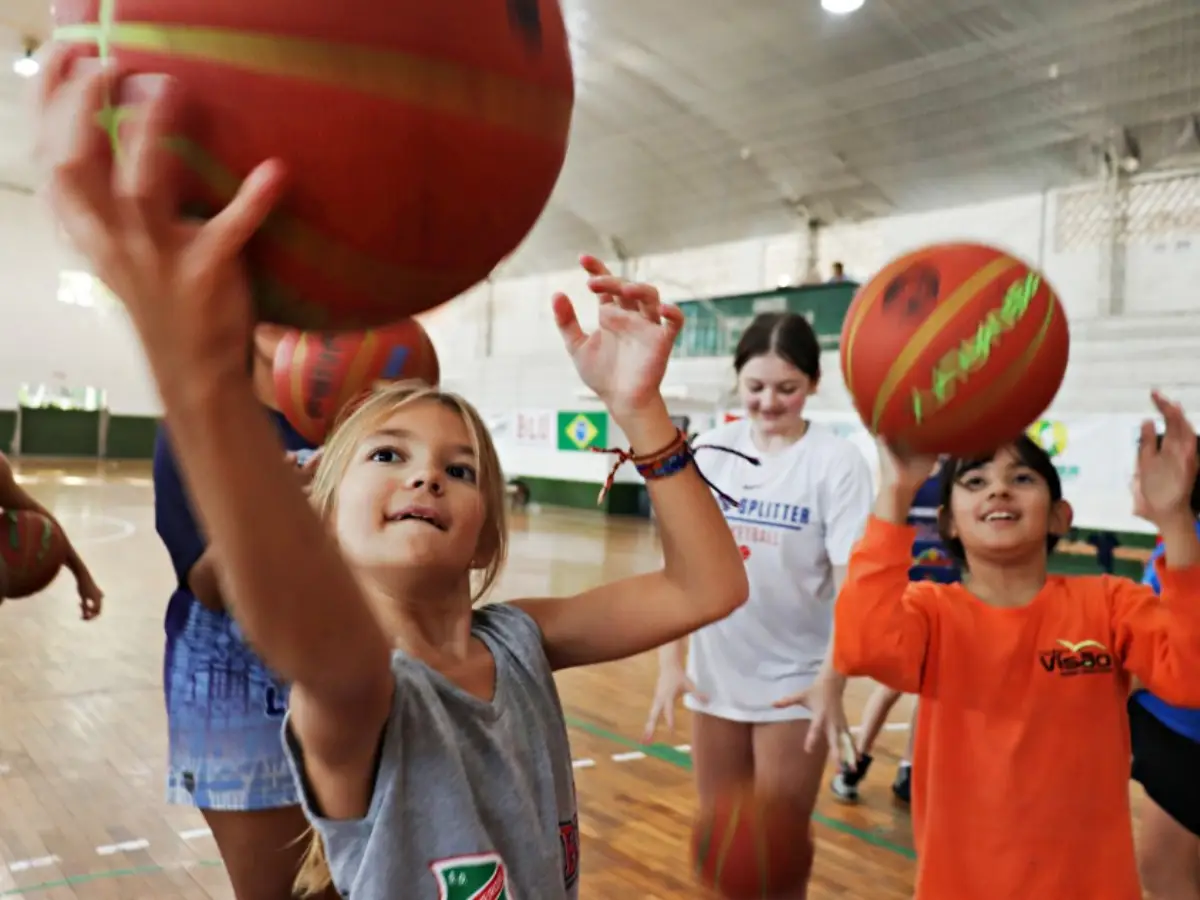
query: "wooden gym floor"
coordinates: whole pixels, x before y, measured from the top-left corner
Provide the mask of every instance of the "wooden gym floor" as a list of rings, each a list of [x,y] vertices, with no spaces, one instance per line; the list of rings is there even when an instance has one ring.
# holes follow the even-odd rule
[[[89,463],[25,465],[19,474],[27,489],[59,516],[106,593],[104,615],[92,624],[81,623],[69,574],[34,600],[7,603],[0,610],[0,897],[39,900],[159,900],[233,897],[213,843],[198,812],[164,804],[165,721],[161,685],[163,616],[173,576],[154,531],[149,466]],[[655,678],[653,655],[564,674],[559,682],[571,729],[581,810],[584,900],[646,900],[697,897],[689,872],[688,837],[694,798],[690,780],[686,712],[675,734],[648,748],[638,742]],[[911,896],[913,856],[908,812],[894,805],[889,791],[910,708],[906,699],[895,710],[859,807],[840,806],[823,790],[816,818],[817,853],[810,899],[889,900]],[[497,597],[562,594],[657,565],[656,539],[645,522],[607,520],[587,513],[545,512],[514,516],[511,560]],[[854,724],[872,685],[855,681],[848,692],[848,714]]]

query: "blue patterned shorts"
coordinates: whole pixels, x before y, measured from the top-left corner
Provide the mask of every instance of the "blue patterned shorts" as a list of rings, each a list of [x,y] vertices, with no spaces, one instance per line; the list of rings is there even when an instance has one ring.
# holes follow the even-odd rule
[[[283,747],[281,729],[288,698],[288,687],[273,676],[245,643],[233,619],[223,612],[212,612],[193,599],[181,631],[168,639],[164,663],[164,681],[169,730],[167,802],[210,810],[245,811],[277,808],[299,804],[298,795]]]

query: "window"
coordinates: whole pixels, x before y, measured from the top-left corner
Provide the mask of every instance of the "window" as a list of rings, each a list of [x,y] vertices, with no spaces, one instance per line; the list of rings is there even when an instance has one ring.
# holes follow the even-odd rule
[[[119,307],[119,302],[105,286],[94,276],[88,272],[76,270],[65,270],[60,272],[57,296],[58,301],[69,305],[108,312]]]

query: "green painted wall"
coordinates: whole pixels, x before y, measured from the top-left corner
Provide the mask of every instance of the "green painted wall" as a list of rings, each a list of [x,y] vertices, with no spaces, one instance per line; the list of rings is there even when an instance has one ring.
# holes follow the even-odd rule
[[[34,408],[24,407],[20,410],[21,416],[20,433],[21,455],[26,456],[86,457],[99,457],[101,448],[100,425],[100,411],[64,410],[53,408]]]
[[[110,459],[128,459],[147,460],[152,459],[159,419],[155,417],[111,415],[109,419],[105,451],[105,456]]]

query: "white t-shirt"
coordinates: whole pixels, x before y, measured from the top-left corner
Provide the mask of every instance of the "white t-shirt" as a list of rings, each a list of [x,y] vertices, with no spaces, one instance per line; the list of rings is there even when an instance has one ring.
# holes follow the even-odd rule
[[[741,549],[750,583],[749,601],[731,615],[694,633],[689,642],[688,675],[708,702],[685,696],[686,707],[721,718],[745,722],[767,722],[810,718],[809,710],[798,706],[780,710],[772,708],[773,702],[810,687],[822,664],[832,638],[834,590],[833,567],[847,565],[852,547],[862,533],[871,507],[873,491],[871,471],[861,452],[849,441],[812,422],[802,439],[781,452],[765,456],[753,446],[749,421],[739,420],[717,428],[694,441],[696,448],[708,444],[732,448],[760,460],[760,466],[719,450],[697,450],[695,463],[710,481],[738,503],[725,509],[725,517]]]

